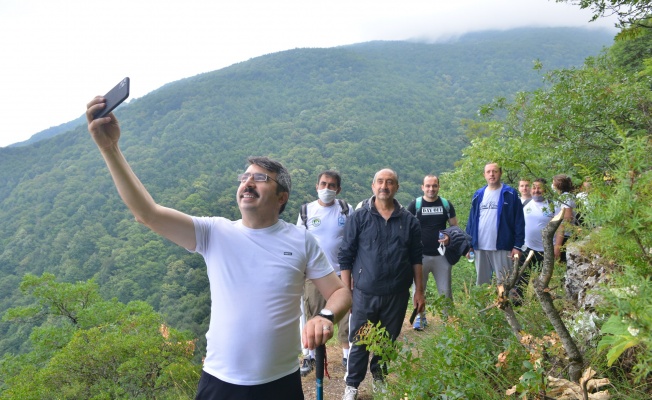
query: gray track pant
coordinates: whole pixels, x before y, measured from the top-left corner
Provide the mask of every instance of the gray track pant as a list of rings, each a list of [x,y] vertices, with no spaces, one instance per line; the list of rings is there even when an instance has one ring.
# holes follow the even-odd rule
[[[512,268],[511,251],[503,250],[480,250],[476,249],[475,252],[476,253],[475,262],[477,277],[476,284],[481,285],[487,283],[491,283],[492,276],[494,273],[498,284],[502,284],[509,275]]]
[[[423,280],[423,287],[426,288],[429,277],[431,273],[435,279],[437,290],[439,295],[443,295],[452,300],[452,267],[445,256],[430,256],[424,255],[422,264]],[[414,291],[414,283],[412,286],[412,297],[414,297],[415,289]],[[427,313],[420,313],[420,317],[424,318]]]

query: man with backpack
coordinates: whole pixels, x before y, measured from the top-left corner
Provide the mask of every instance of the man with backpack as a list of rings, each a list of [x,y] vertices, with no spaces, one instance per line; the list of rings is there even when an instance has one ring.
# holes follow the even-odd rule
[[[335,197],[341,192],[341,178],[338,172],[331,170],[327,170],[319,173],[316,188],[319,199],[302,205],[297,225],[309,230],[312,235],[316,238],[329,263],[340,277],[338,254],[344,231],[344,226],[348,217],[353,211],[352,207],[345,201]],[[309,319],[319,314],[321,310],[325,307],[326,301],[310,280],[306,280],[304,289],[303,302],[303,318]],[[349,331],[348,326],[349,315],[348,311],[338,323],[338,337],[343,349],[343,356],[342,365],[346,368],[349,347],[348,336]],[[300,369],[301,376],[305,376],[312,371],[315,361],[315,350],[304,349],[304,356]]]
[[[438,293],[452,300],[452,292],[451,288],[452,280],[451,274],[452,266],[444,255],[446,250],[439,237],[440,233],[446,229],[447,223],[451,226],[457,226],[457,220],[454,207],[449,201],[439,195],[440,184],[437,176],[431,174],[424,177],[422,186],[423,196],[414,200],[407,206],[407,210],[418,218],[421,226],[423,249],[423,284],[425,289],[430,272],[436,281]],[[422,331],[427,324],[425,312],[417,315],[413,325],[414,330]]]

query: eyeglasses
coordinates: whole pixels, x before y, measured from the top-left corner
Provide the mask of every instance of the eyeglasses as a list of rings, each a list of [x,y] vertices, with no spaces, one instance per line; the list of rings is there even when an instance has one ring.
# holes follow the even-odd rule
[[[287,190],[287,188],[279,182],[279,181],[264,173],[245,173],[238,175],[238,181],[242,183],[244,183],[249,180],[249,178],[253,177],[254,182],[265,182],[269,180],[267,179],[270,179],[275,182],[282,188],[286,190]]]

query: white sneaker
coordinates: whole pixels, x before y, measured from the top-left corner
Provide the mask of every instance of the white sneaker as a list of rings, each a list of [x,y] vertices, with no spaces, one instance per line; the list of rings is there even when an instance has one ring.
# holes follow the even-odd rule
[[[357,398],[358,389],[354,387],[350,386],[346,386],[342,400],[356,400]]]

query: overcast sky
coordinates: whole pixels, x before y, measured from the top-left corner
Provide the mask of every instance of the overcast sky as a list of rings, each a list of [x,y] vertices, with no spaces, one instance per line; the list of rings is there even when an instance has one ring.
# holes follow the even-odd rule
[[[433,41],[472,31],[530,26],[545,27],[571,26],[597,28],[613,28],[614,19],[589,23],[591,12],[551,0],[285,0],[186,0],[182,1],[140,0],[0,0],[0,147],[25,140],[37,132],[75,119],[84,112],[86,103],[96,95],[105,93],[127,75],[131,78],[131,98],[138,98],[167,83],[224,67],[265,54],[301,47],[330,47],[374,40],[399,40],[420,39]]]

